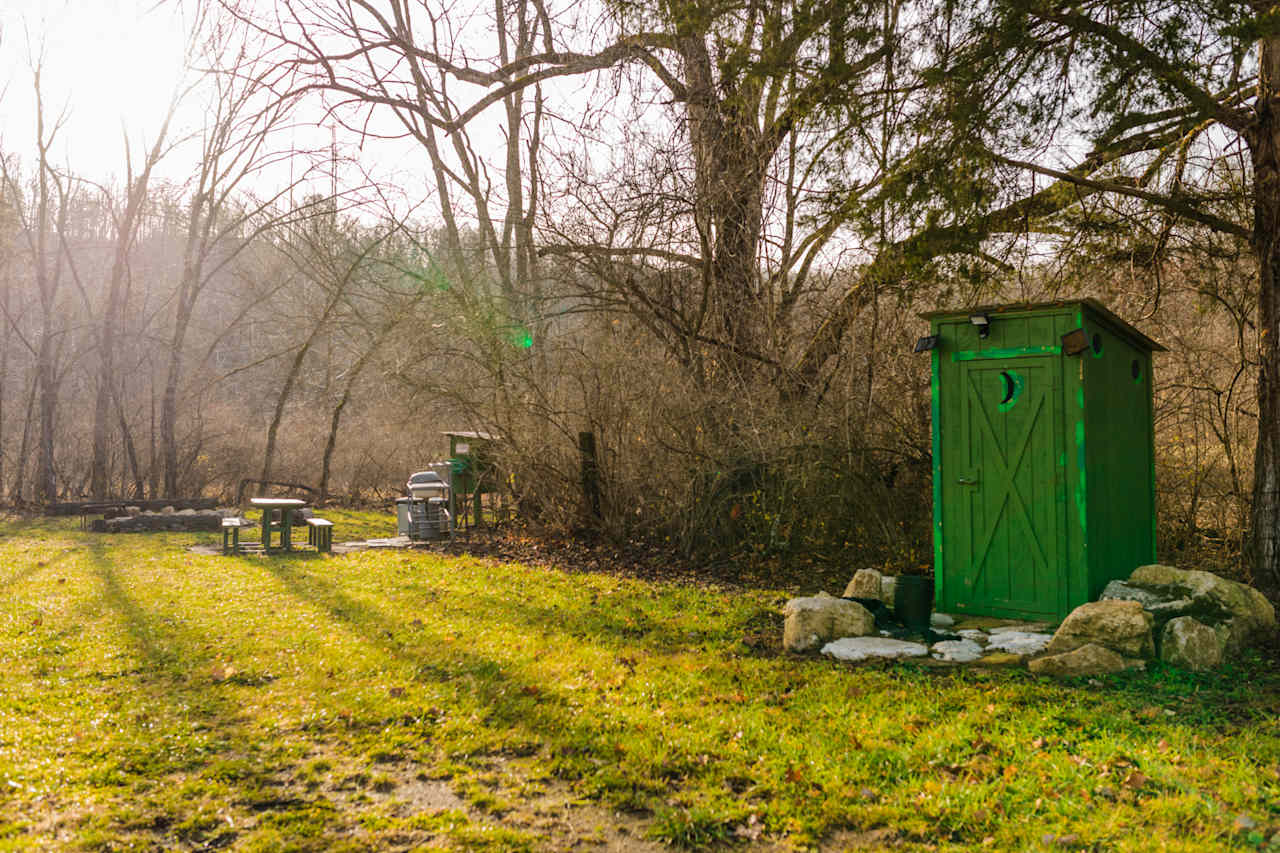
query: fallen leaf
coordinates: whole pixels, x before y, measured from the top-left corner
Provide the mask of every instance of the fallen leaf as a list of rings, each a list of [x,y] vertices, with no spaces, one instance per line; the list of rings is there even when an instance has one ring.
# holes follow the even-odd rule
[[[802,772],[798,769],[794,767],[788,767],[787,771],[785,772],[784,777],[788,782],[797,783],[803,781],[804,777]]]
[[[230,678],[236,674],[237,670],[232,666],[228,664],[215,664],[211,670],[211,674],[212,680],[216,683],[220,683]]]
[[[1126,776],[1123,782],[1124,785],[1134,790],[1139,790],[1148,782],[1148,778],[1142,773],[1135,769]]]

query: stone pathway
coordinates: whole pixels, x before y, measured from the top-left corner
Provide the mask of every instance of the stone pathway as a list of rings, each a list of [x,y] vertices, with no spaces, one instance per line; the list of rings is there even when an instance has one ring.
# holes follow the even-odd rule
[[[331,553],[336,555],[353,553],[373,549],[427,550],[438,547],[445,540],[430,542],[410,540],[407,536],[358,540],[333,543]],[[189,547],[188,552],[208,556],[216,556],[222,553],[220,544],[197,544]],[[300,548],[295,552],[299,554],[315,553],[314,550],[309,551],[304,548]],[[305,535],[302,543],[305,547]]]
[[[923,658],[943,664],[963,665],[1004,666],[1018,664],[1044,650],[1052,637],[1052,626],[1047,623],[1032,623],[976,617],[967,618],[935,613],[932,620],[935,638],[932,642],[922,635],[899,639],[888,636],[888,632],[880,632],[880,636],[847,637],[834,640],[822,646],[821,653],[838,660],[857,662],[879,659]]]

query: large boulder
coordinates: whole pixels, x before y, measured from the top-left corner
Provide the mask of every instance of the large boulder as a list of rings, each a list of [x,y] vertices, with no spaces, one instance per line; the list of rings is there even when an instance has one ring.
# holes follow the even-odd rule
[[[1123,581],[1113,580],[1107,584],[1100,596],[1100,600],[1126,600],[1140,602],[1145,610],[1153,616],[1156,632],[1170,619],[1187,612],[1193,604],[1190,598],[1174,593],[1142,588]]]
[[[1144,609],[1141,603],[1134,601],[1107,600],[1089,603],[1079,606],[1068,615],[1049,642],[1046,651],[1049,655],[1058,655],[1092,644],[1097,644],[1126,657],[1147,658],[1155,655],[1152,631],[1153,619]]]
[[[820,593],[818,596],[798,598],[788,601],[783,611],[785,617],[783,645],[785,649],[795,652],[811,651],[833,640],[846,637],[862,637],[874,632],[874,617],[869,611],[858,603]]]
[[[1180,616],[1192,616],[1201,623],[1220,630],[1226,639],[1226,651],[1235,652],[1274,635],[1277,625],[1274,607],[1260,592],[1247,585],[1225,579],[1209,572],[1179,569],[1164,565],[1154,564],[1140,567],[1133,572],[1128,581],[1128,586],[1162,595],[1167,601],[1176,602],[1176,606],[1166,606],[1160,613],[1171,619]]]
[[[1126,668],[1127,662],[1120,654],[1096,643],[1089,643],[1065,652],[1033,659],[1028,664],[1030,672],[1058,677],[1072,677],[1108,674],[1121,671]]]
[[[856,572],[844,591],[844,598],[860,598],[881,600],[882,574],[875,569],[862,569]]]
[[[1205,671],[1214,669],[1221,663],[1225,650],[1225,638],[1212,628],[1189,616],[1182,616],[1171,620],[1166,624],[1161,634],[1160,655],[1162,660],[1174,666],[1193,671]]]

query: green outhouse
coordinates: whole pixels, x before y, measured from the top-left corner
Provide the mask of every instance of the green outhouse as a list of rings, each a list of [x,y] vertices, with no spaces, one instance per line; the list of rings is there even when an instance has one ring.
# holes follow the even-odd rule
[[[935,604],[943,612],[1056,621],[1082,603],[1095,599],[1109,580],[1127,577],[1137,566],[1154,562],[1156,521],[1152,403],[1152,353],[1165,349],[1092,299],[1048,303],[993,306],[925,314],[932,332],[915,346],[932,354],[932,395]]]

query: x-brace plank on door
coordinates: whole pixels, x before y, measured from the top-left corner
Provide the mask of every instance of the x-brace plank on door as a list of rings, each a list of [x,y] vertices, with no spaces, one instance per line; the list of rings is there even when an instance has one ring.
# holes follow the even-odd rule
[[[1032,411],[1022,435],[1015,441],[1012,456],[1012,464],[1006,464],[1007,457],[1002,453],[993,452],[1001,448],[986,410],[971,383],[971,403],[980,403],[975,407],[981,414],[980,424],[994,451],[988,455],[990,461],[999,469],[1001,492],[996,502],[997,507],[973,564],[975,568],[985,562],[1005,508],[1012,496],[1018,516],[1023,523],[1041,568],[1047,568],[1048,561],[1035,534],[1035,529],[1024,501],[1016,486],[1015,476],[1020,467],[1030,440],[1043,409],[1046,395],[1044,391],[1039,394],[1032,405]]]

